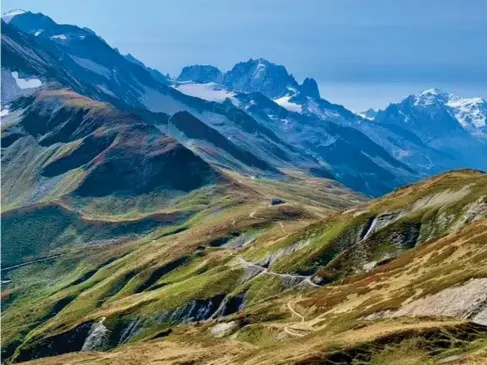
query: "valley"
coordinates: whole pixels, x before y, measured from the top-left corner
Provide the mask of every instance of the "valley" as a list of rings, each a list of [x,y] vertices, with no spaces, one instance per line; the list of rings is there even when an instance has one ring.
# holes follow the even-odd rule
[[[113,48],[90,28],[58,23],[44,14],[19,11],[2,17],[2,95],[1,146],[2,158],[1,363],[41,365],[82,364],[252,365],[487,364],[487,176],[486,101],[480,98],[463,98],[435,89],[424,90],[382,110],[358,114],[322,98],[316,80],[307,77],[301,84],[284,67],[261,58],[240,62],[224,73],[212,65],[186,66],[174,79]]]

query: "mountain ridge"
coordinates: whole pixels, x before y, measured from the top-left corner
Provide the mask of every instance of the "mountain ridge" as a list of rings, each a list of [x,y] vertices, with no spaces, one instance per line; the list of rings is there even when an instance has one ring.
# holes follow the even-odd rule
[[[298,144],[286,133],[279,136],[270,131],[267,124],[257,121],[247,113],[248,109],[235,95],[207,101],[178,92],[190,84],[184,83],[170,86],[153,75],[150,70],[138,62],[134,62],[108,46],[103,39],[78,27],[53,25],[51,31],[35,35],[37,27],[29,27],[28,21],[21,22],[23,15],[17,15],[10,23],[12,34],[17,23],[31,34],[23,33],[24,43],[15,46],[16,56],[22,63],[3,64],[9,71],[25,69],[24,64],[30,65],[33,61],[29,57],[28,48],[42,48],[60,65],[48,73],[37,69],[30,69],[29,77],[41,75],[47,83],[55,81],[93,99],[112,103],[119,108],[132,110],[151,119],[150,113],[163,113],[169,116],[178,112],[187,111],[228,138],[241,149],[245,149],[281,169],[297,168],[308,173],[317,173],[323,176],[337,176],[346,185],[370,195],[376,195],[389,191],[403,182],[415,180],[411,170],[401,168],[392,174],[401,174],[391,182],[377,181],[385,170],[395,169],[398,164],[383,151],[384,158],[377,163],[371,160],[376,153],[377,147],[363,135],[359,139],[366,141],[364,153],[358,149],[350,151],[357,159],[366,160],[370,170],[366,176],[372,183],[367,183],[364,175],[357,174],[353,161],[346,159],[338,163],[333,161],[332,151],[347,147],[343,145],[331,149],[326,146],[316,146],[314,140],[311,145],[302,139]],[[264,73],[284,75],[287,81],[275,87],[267,76],[255,84],[249,83],[253,88],[268,85],[270,92],[279,93],[295,82],[283,66],[275,66],[263,59],[247,61],[239,66],[247,76],[252,76],[259,66],[265,68]],[[324,101],[320,102],[333,109],[334,113],[355,116],[343,108],[336,107]],[[315,135],[328,143],[333,143],[334,138],[327,132]],[[341,129],[330,124],[327,128],[337,133],[358,133],[347,129]],[[308,79],[307,84],[312,95],[317,93],[316,82]],[[241,172],[254,175],[262,173],[243,166]],[[71,79],[58,79],[58,71],[64,71]],[[210,93],[224,93],[212,86]],[[306,118],[308,124],[316,116],[309,114]],[[65,40],[58,37],[53,39],[51,34],[64,35]],[[207,153],[199,149],[203,156],[208,157]],[[2,42],[9,41],[4,35]],[[343,135],[340,139],[346,140],[347,136]],[[189,147],[191,140],[185,140]],[[307,101],[309,96],[301,96]]]

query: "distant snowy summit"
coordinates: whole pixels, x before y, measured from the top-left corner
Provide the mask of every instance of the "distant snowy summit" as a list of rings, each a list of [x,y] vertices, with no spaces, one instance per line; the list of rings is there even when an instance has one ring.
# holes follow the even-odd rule
[[[479,97],[469,98],[465,98],[449,93],[448,93],[436,88],[435,88],[425,90],[416,96],[414,98],[414,105],[426,108],[430,108],[435,105],[438,108],[444,108],[449,111],[452,116],[462,125],[462,127],[473,133],[480,134],[487,134],[487,101]]]

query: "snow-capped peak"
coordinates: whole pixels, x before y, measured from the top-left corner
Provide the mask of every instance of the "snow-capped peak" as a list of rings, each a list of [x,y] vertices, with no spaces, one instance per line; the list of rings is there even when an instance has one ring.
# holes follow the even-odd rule
[[[464,98],[441,90],[436,88],[432,88],[423,91],[416,95],[412,95],[413,106],[422,108],[424,110],[430,110],[433,112],[440,109],[444,109],[454,118],[460,123],[462,127],[471,133],[476,135],[481,134],[487,135],[487,101],[479,97],[469,98]]]
[[[17,9],[13,10],[3,14],[2,16],[2,20],[3,20],[7,23],[8,23],[16,16],[26,13],[26,11],[21,9]]]
[[[439,103],[442,104],[448,100],[451,95],[439,89],[435,88],[430,88],[432,89],[427,89],[421,92],[417,95],[414,95],[414,106],[428,106]]]
[[[443,91],[437,88],[431,88],[429,89],[424,90],[418,95],[422,96],[431,95],[435,95],[446,94]]]
[[[460,123],[465,128],[469,128],[474,127],[478,129],[487,127],[487,101],[479,97],[471,98],[462,98],[455,95],[451,95],[446,104],[446,105],[450,110],[453,115]]]

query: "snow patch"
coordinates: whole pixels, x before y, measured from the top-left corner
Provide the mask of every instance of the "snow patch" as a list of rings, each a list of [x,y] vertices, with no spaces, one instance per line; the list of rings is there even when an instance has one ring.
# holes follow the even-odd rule
[[[0,113],[0,117],[3,117],[8,115],[9,114],[9,110],[6,108],[7,109],[2,109]]]
[[[44,30],[39,30],[35,32],[34,35],[35,36],[39,36],[43,31]]]
[[[449,96],[450,95],[436,88],[432,88],[423,91],[418,94],[414,96],[414,106],[421,106],[426,107],[437,104],[441,104],[444,100],[448,99]]]
[[[427,107],[435,105],[446,108],[453,117],[468,131],[474,134],[482,134],[482,131],[479,131],[487,126],[487,101],[479,97],[473,98],[463,98],[456,95],[444,92],[436,88],[424,90],[414,97],[414,106]]]
[[[358,115],[363,118],[369,120],[373,120],[376,116],[378,112],[375,110],[371,108],[359,113]]]
[[[394,152],[394,157],[400,160],[407,158],[413,155],[413,152],[408,150],[398,150]]]
[[[471,125],[477,128],[484,128],[487,124],[487,102],[481,98],[463,98],[453,95],[451,95],[446,105],[451,108],[451,110],[454,116],[460,123],[463,127],[467,127]]]
[[[238,105],[239,103],[235,96],[236,94],[227,90],[221,85],[212,82],[204,84],[188,83],[184,83],[176,86],[176,89],[184,94],[210,101],[218,102],[222,102],[226,100],[226,99],[230,99],[234,105]]]
[[[290,100],[292,96],[285,96],[274,100],[277,104],[286,109],[290,111],[295,112],[301,113],[302,109],[302,106],[298,104],[290,102]]]
[[[23,90],[26,89],[37,88],[41,86],[42,82],[38,79],[34,78],[28,79],[23,79],[19,77],[18,72],[15,71],[10,74],[14,77],[16,83],[19,87],[19,88]]]
[[[67,36],[63,34],[59,34],[61,35],[55,35],[50,37],[51,39],[58,40],[66,40],[67,38]]]

